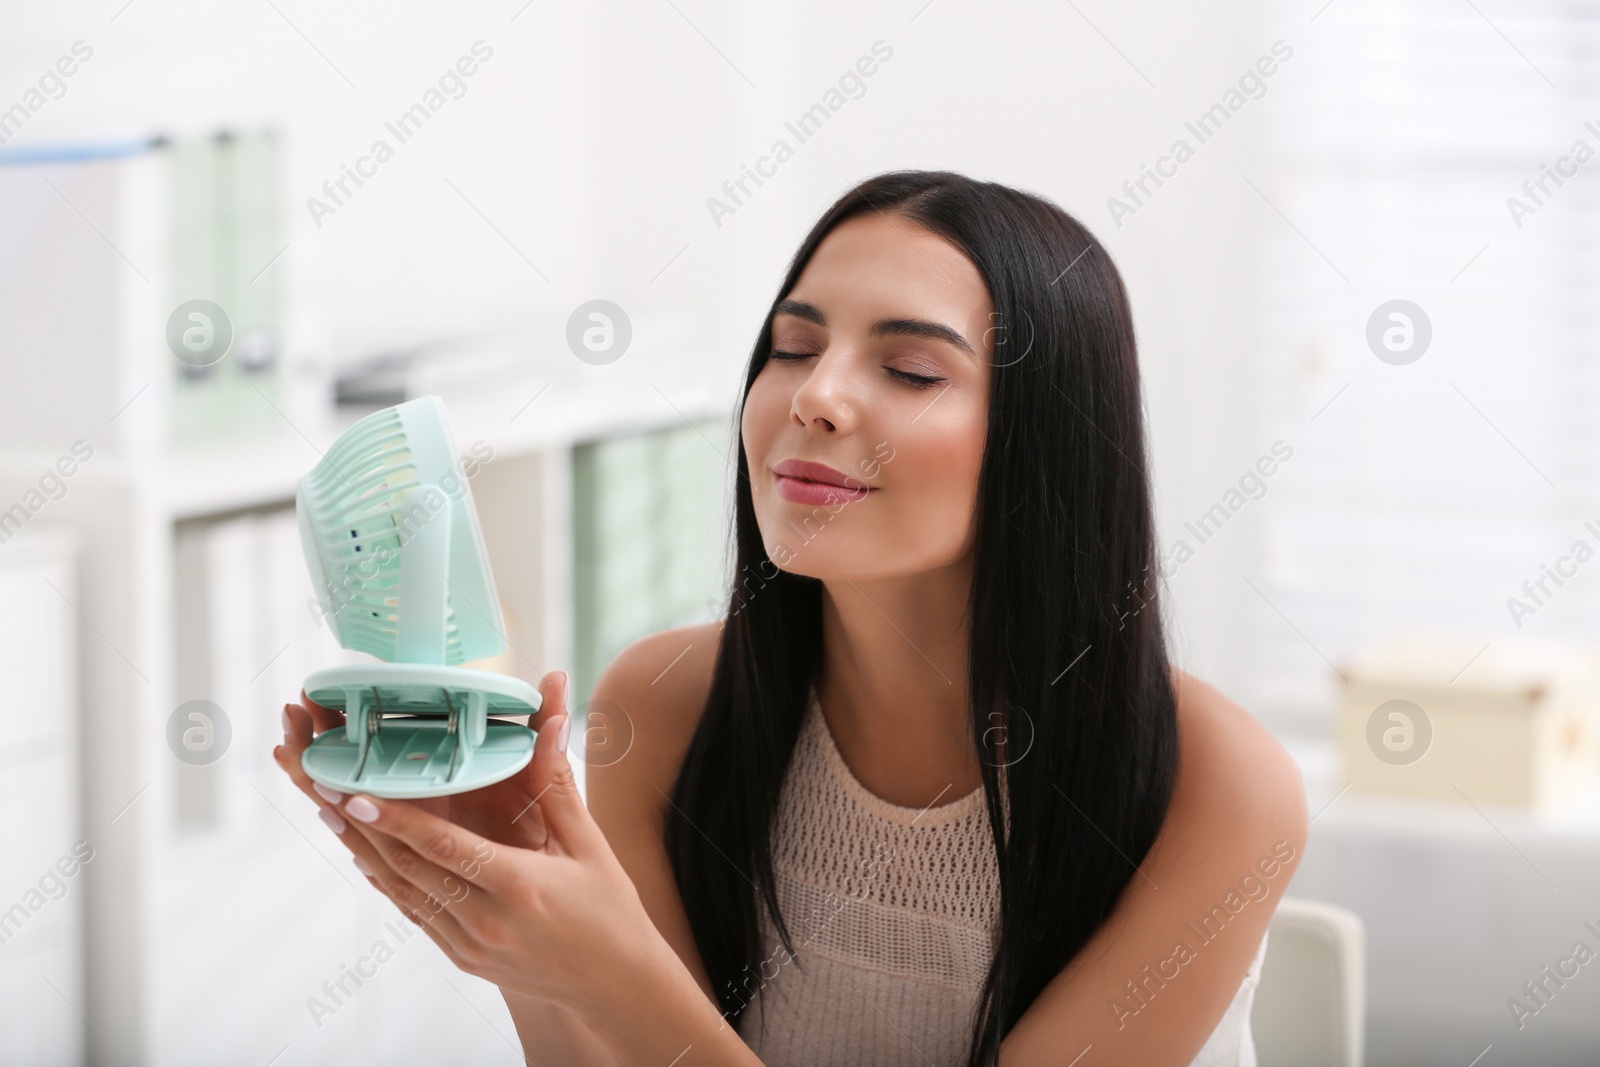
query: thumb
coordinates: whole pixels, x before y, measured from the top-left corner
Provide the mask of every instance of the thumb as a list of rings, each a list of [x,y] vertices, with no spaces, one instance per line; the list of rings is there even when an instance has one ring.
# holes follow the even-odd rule
[[[603,840],[603,836],[588,811],[579,789],[568,753],[571,724],[570,715],[566,711],[548,718],[537,731],[534,755],[530,763],[525,781],[538,805],[551,843],[562,851],[580,858],[589,853],[595,843]]]

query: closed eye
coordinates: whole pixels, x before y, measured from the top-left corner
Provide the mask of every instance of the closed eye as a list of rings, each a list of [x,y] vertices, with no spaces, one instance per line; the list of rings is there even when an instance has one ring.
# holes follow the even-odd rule
[[[942,377],[920,375],[892,368],[886,368],[890,374],[918,388],[926,388],[944,381]]]
[[[946,381],[942,377],[922,375],[894,368],[885,368],[890,375],[917,388],[926,388]],[[784,362],[802,360],[810,357],[814,353],[806,353],[774,350],[769,353],[769,358]]]

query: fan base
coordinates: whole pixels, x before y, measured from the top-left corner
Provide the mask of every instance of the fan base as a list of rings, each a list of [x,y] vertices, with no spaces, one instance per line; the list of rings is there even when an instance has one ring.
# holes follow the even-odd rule
[[[523,724],[489,720],[488,714],[532,715],[541,702],[537,691],[518,678],[464,668],[411,664],[367,664],[322,670],[306,678],[305,695],[322,706],[346,713],[346,726],[329,730],[316,737],[303,755],[302,766],[314,781],[344,793],[364,792],[377,797],[407,799],[450,795],[488,786],[512,776],[531,762],[536,734]]]

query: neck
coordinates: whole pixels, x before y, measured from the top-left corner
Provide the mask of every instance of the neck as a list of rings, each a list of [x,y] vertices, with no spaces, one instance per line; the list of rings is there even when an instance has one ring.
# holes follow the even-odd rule
[[[824,581],[822,593],[823,666],[817,682],[818,697],[840,752],[862,783],[885,800],[907,806],[949,803],[976,788],[980,780],[970,729],[968,672],[968,597],[971,584],[971,557],[946,569],[881,580],[844,579]]]

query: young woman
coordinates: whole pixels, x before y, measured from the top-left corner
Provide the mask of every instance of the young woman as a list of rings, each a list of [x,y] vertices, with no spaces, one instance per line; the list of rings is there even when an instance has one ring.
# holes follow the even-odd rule
[[[461,967],[500,985],[531,1063],[613,1064],[1254,1065],[1248,1018],[1268,922],[1302,852],[1308,823],[1299,771],[1265,729],[1221,693],[1168,664],[1155,578],[1156,555],[1133,324],[1122,281],[1104,247],[1048,200],[951,172],[881,174],[846,193],[818,222],[795,256],[748,365],[737,452],[734,575],[725,619],[644,637],[619,654],[594,691],[634,728],[627,757],[589,770],[586,809],[568,764],[565,673],[544,676],[536,758],[523,775],[485,790],[418,803],[319,792],[301,772],[298,753],[340,717],[316,706],[289,705],[279,762],[316,801],[363,871]]]

